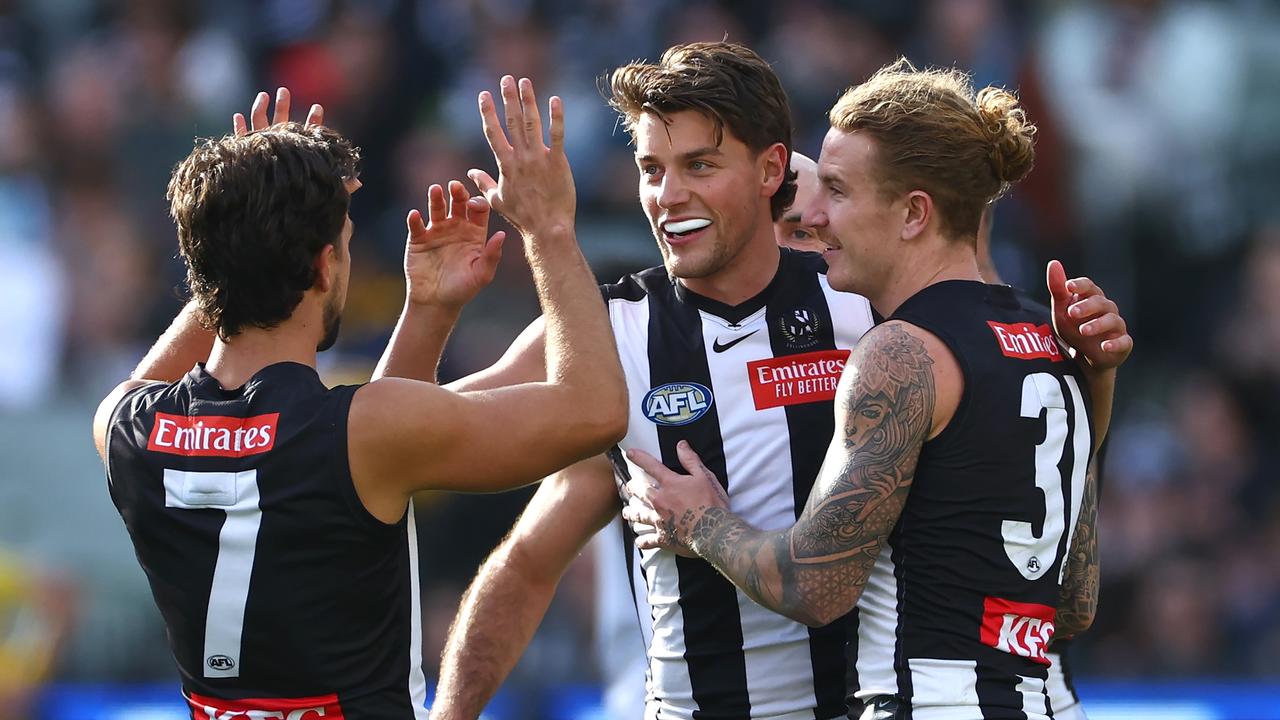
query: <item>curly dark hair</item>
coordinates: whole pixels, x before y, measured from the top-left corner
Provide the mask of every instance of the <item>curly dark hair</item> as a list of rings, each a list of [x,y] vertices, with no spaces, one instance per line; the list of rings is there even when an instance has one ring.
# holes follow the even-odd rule
[[[759,152],[776,143],[783,143],[787,152],[787,163],[783,181],[771,200],[771,217],[776,222],[795,199],[797,174],[789,168],[792,145],[792,123],[788,99],[777,76],[767,62],[752,50],[740,44],[728,42],[698,42],[673,46],[664,53],[659,63],[633,62],[613,70],[609,83],[609,103],[622,116],[623,124],[634,140],[635,127],[642,113],[649,112],[666,121],[666,115],[687,110],[703,113],[714,122],[717,144],[722,141],[724,128],[754,151]]]
[[[167,191],[171,215],[177,226],[180,250],[188,269],[187,284],[198,306],[200,323],[226,341],[248,327],[272,328],[288,318],[316,280],[315,257],[326,245],[338,243],[351,201],[345,184],[356,177],[360,151],[339,133],[323,126],[282,123],[242,136],[231,135],[199,141],[189,156],[174,169]]]

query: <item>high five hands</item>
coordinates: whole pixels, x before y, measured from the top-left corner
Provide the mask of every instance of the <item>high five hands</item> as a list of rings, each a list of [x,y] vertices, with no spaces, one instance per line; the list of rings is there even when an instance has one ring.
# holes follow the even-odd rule
[[[472,169],[468,174],[492,207],[500,213],[525,237],[536,236],[546,231],[572,227],[576,208],[576,195],[572,174],[564,149],[564,113],[562,100],[554,95],[549,102],[549,146],[543,141],[543,126],[532,81],[525,77],[517,81],[510,74],[500,79],[505,119],[500,122],[493,96],[487,91],[480,93],[478,100],[484,134],[494,155],[499,173],[497,181],[484,170]]]
[[[458,311],[494,278],[506,233],[499,230],[486,240],[491,205],[482,197],[470,197],[461,182],[453,180],[448,183],[448,197],[441,185],[431,184],[428,193],[428,210],[425,222],[422,213],[416,209],[410,211],[406,219],[408,233],[404,263],[410,303],[422,305],[435,305],[451,311]]]

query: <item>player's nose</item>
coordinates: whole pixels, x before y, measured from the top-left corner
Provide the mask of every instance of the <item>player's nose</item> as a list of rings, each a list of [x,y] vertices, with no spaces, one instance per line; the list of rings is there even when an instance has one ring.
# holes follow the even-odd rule
[[[687,185],[679,178],[679,174],[669,172],[664,174],[659,189],[657,200],[660,207],[669,208],[688,202],[690,195]]]

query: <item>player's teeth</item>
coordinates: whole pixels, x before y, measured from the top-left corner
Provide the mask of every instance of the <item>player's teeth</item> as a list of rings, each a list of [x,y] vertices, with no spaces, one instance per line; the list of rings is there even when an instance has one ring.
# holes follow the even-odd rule
[[[663,227],[666,232],[672,234],[677,234],[684,233],[701,229],[710,225],[711,220],[703,218],[695,218],[691,219],[666,223]]]

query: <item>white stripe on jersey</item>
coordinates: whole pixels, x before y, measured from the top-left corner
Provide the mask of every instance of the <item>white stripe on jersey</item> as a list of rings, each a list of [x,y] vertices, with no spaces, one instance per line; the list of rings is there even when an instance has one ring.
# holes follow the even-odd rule
[[[679,604],[679,578],[674,555],[670,552],[649,550],[639,553],[651,619],[646,638],[649,653],[650,683],[648,703],[653,706],[655,698],[677,707],[693,708],[692,687],[684,657],[685,651],[682,610]],[[609,305],[610,317],[629,390],[629,431],[624,446],[644,450],[656,457],[662,457],[656,427],[644,414],[641,403],[637,401],[648,390],[650,374],[648,346],[649,301],[645,298],[638,301],[610,300]],[[628,470],[632,477],[639,477],[643,471],[627,459]]]
[[[1027,716],[1028,720],[1049,720],[1049,702],[1046,692],[1045,681],[1038,678],[1019,675],[1020,680],[1015,689],[1023,695],[1023,710]]]
[[[869,300],[860,295],[835,290],[830,285],[827,277],[824,273],[818,277],[819,285],[825,297],[833,321],[836,325],[836,347],[851,347],[867,331],[876,324]],[[842,337],[840,330],[858,329],[853,337]]]
[[[715,395],[725,458],[730,509],[754,527],[767,531],[787,529],[795,523],[794,483],[785,406],[755,410],[748,362],[773,356],[764,307],[733,327],[717,316],[701,312],[705,353]],[[761,606],[735,587],[743,632],[748,695],[754,717],[781,717],[807,708],[809,717],[817,703],[807,627]],[[729,341],[735,338],[746,338],[717,354],[713,349],[717,340]]]
[[[409,562],[409,574],[411,594],[411,625],[409,655],[409,669],[408,684],[415,720],[429,720],[429,714],[426,708],[426,681],[422,666],[422,636],[420,587],[416,522],[412,500],[408,505],[407,531]]]
[[[877,558],[857,605],[858,617],[858,649],[856,667],[859,685],[857,697],[863,699],[876,695],[894,695],[899,692],[897,676],[894,665],[898,620],[898,585],[892,558],[893,547],[887,540]]]
[[[1079,703],[1071,691],[1067,684],[1061,653],[1055,652],[1049,652],[1046,657],[1050,660],[1046,689],[1055,720],[1084,720],[1084,714]]]
[[[976,662],[971,660],[950,660],[923,658],[909,658],[908,663],[913,691],[911,703],[913,720],[973,720],[979,703],[976,685],[977,681]]]

